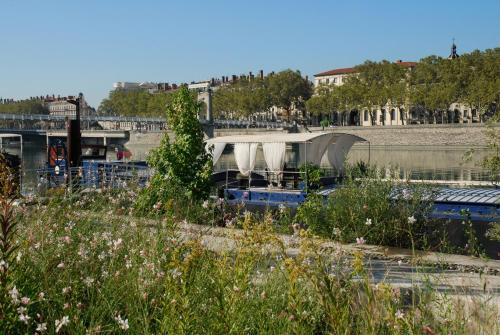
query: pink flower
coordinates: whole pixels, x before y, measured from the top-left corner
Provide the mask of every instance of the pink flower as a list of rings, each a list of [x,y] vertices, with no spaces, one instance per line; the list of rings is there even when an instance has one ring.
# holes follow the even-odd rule
[[[364,238],[363,237],[360,237],[356,238],[356,243],[360,245],[365,244],[366,242]]]
[[[21,299],[21,303],[24,305],[28,305],[30,301],[30,298],[26,297],[22,297]]]

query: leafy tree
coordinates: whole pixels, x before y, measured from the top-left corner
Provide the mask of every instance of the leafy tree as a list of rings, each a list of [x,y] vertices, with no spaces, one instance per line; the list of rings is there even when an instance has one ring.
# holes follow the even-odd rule
[[[270,96],[266,85],[266,81],[259,78],[242,78],[237,81],[228,85],[221,86],[214,92],[213,103],[214,114],[218,116],[218,117],[229,116],[240,118],[250,118],[258,113],[267,112],[271,106]]]
[[[0,113],[13,114],[48,114],[49,112],[47,107],[42,99],[37,99],[33,98],[29,99],[15,101],[11,101],[2,99],[0,99]]]
[[[334,113],[338,110],[338,100],[335,93],[336,86],[322,85],[317,89],[315,96],[314,94],[310,99],[306,101],[306,109],[310,115],[319,119],[323,119],[324,115],[330,115]]]
[[[137,205],[138,209],[143,212],[150,212],[156,204],[162,208],[171,200],[186,200],[190,202],[208,198],[211,184],[212,162],[210,154],[206,152],[203,131],[197,117],[201,104],[196,101],[185,86],[172,95],[172,101],[167,107],[166,113],[168,125],[175,135],[175,140],[171,141],[167,133],[165,133],[159,147],[152,151],[148,159],[149,165],[155,170],[155,174],[151,177],[150,185],[142,192]]]
[[[102,101],[99,107],[99,114],[105,115],[130,116],[158,117],[163,115],[165,108],[172,100],[172,92],[164,92],[150,93],[145,90],[133,90],[129,91],[121,90],[115,90],[109,93],[109,97]]]
[[[303,109],[306,100],[310,98],[312,94],[312,86],[306,79],[301,76],[300,71],[285,70],[273,75],[267,76],[269,94],[271,98],[272,104],[285,110],[288,120],[290,120],[291,112],[294,108],[299,109]]]

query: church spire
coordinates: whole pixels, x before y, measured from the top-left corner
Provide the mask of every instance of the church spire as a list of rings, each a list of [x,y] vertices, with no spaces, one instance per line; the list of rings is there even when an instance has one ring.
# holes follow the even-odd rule
[[[451,52],[448,58],[449,59],[454,59],[459,57],[459,55],[457,53],[457,48],[455,44],[455,38],[453,38],[452,46],[451,48]]]

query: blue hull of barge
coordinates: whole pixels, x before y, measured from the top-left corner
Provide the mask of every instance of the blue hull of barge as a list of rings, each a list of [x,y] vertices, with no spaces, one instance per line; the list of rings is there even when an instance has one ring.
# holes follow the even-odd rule
[[[463,220],[462,210],[467,210],[470,212],[472,221],[479,222],[500,222],[500,189],[466,189],[442,188],[438,193],[434,201],[434,207],[430,217],[438,219]],[[266,207],[275,208],[281,205],[294,209],[306,200],[308,194],[304,191],[298,190],[279,190],[257,189],[246,190],[234,188],[225,189],[225,199],[228,204],[235,205],[243,203],[248,206],[255,207]],[[334,188],[328,188],[318,192],[325,197],[336,190]]]

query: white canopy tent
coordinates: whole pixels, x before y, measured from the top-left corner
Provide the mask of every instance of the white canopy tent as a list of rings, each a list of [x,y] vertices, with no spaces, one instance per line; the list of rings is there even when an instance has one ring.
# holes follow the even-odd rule
[[[319,165],[324,154],[328,149],[328,159],[331,165],[339,171],[343,171],[343,166],[347,153],[355,142],[362,142],[366,140],[357,136],[348,134],[328,132],[321,132],[319,133],[269,133],[253,135],[239,135],[218,137],[207,140],[207,150],[213,145],[213,164],[215,165],[222,153],[226,144],[231,142],[235,147],[234,151],[236,163],[241,174],[247,176],[253,169],[255,165],[256,151],[259,144],[263,147],[264,158],[269,170],[276,173],[283,170],[285,159],[286,143],[295,143],[299,144],[299,149],[300,161]]]

